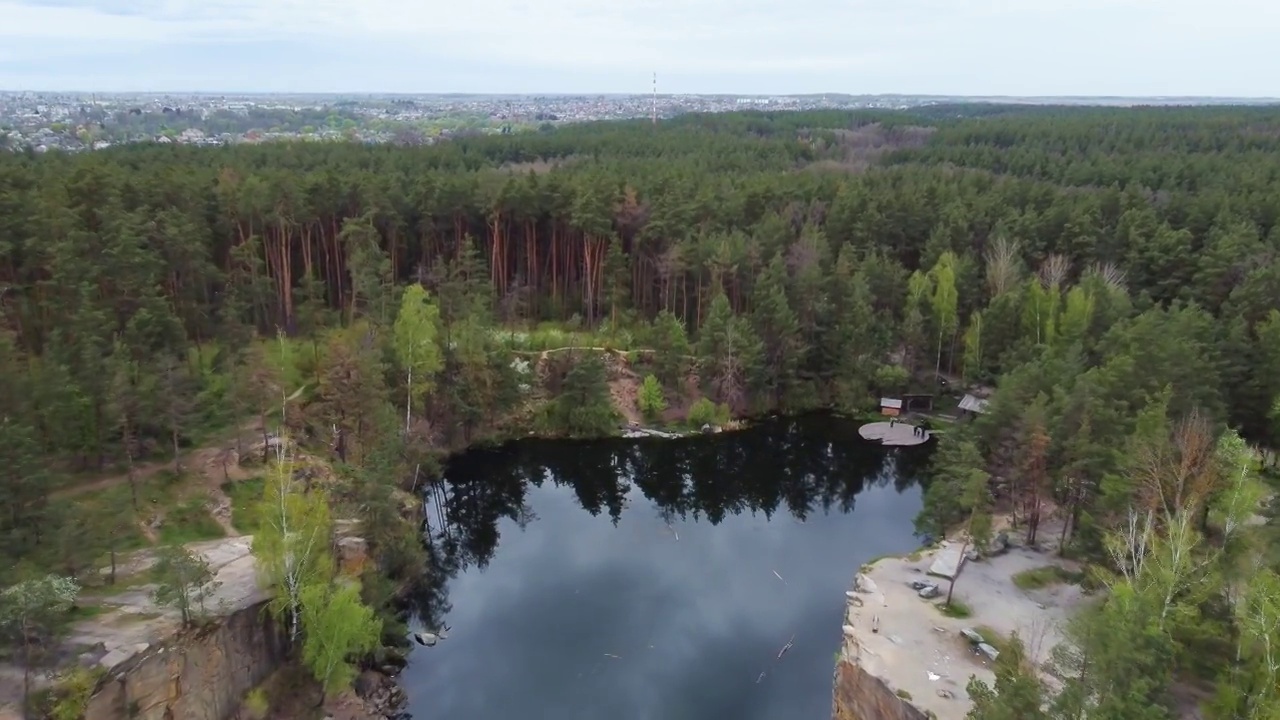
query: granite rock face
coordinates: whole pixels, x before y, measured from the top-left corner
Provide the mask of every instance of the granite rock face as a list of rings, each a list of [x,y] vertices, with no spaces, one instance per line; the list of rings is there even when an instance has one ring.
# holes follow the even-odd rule
[[[233,613],[208,627],[179,634],[169,641],[148,649],[114,668],[88,703],[83,720],[226,720],[234,715],[245,694],[268,677],[285,659],[285,645],[282,632],[261,603]]]
[[[834,681],[833,720],[927,720],[927,716],[909,702],[900,697],[881,680],[868,672],[851,659],[843,658],[837,663]]]

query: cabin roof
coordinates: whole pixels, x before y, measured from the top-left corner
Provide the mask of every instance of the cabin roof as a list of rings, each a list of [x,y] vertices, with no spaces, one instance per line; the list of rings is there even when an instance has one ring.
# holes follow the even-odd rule
[[[959,409],[977,413],[984,413],[988,404],[988,400],[984,399],[980,399],[971,394],[966,394],[959,404]]]
[[[903,404],[902,400],[898,398],[881,398],[880,403],[882,408],[901,409]]]

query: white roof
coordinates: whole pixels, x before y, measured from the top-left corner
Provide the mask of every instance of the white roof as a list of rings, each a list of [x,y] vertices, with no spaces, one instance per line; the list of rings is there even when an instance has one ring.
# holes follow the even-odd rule
[[[966,394],[959,404],[959,409],[977,413],[981,413],[985,412],[988,402],[986,399],[980,399],[970,394]]]
[[[886,408],[901,409],[903,404],[901,399],[893,398],[881,398],[880,401],[881,406]]]

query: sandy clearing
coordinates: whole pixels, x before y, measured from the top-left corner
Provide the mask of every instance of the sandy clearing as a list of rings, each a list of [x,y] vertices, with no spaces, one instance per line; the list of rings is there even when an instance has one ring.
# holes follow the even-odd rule
[[[964,689],[971,675],[990,683],[995,679],[988,660],[974,652],[959,631],[983,625],[1006,636],[1016,631],[1023,639],[1038,665],[1048,658],[1053,647],[1063,641],[1062,628],[1066,620],[1086,599],[1078,586],[1062,585],[1026,592],[1012,584],[1014,573],[1054,564],[1075,569],[1050,551],[1013,546],[1006,554],[964,564],[955,586],[955,597],[973,609],[971,618],[950,619],[933,606],[943,599],[922,600],[910,586],[911,581],[937,582],[945,597],[947,580],[926,575],[929,567],[941,547],[906,558],[888,558],[875,562],[865,573],[875,588],[861,588],[849,596],[842,655],[883,680],[891,689],[909,694],[915,707],[934,713],[939,720],[962,720],[972,705]],[[1052,536],[1052,528],[1042,527],[1042,536]]]

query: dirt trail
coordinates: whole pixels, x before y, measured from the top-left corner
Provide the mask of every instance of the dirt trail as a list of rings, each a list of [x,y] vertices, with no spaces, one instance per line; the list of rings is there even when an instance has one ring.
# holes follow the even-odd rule
[[[240,534],[230,523],[231,498],[221,488],[223,482],[244,480],[251,475],[240,468],[236,448],[238,439],[241,447],[245,449],[261,438],[261,426],[258,417],[240,424],[234,431],[208,444],[192,450],[183,456],[184,471],[200,479],[209,498],[210,514],[230,538]],[[117,473],[58,490],[50,495],[55,499],[71,498],[120,486],[129,483],[129,473]],[[164,471],[173,471],[174,463],[170,460],[135,464],[133,475],[136,482],[144,482]],[[151,527],[140,521],[138,527],[151,544],[158,542],[158,537]]]

